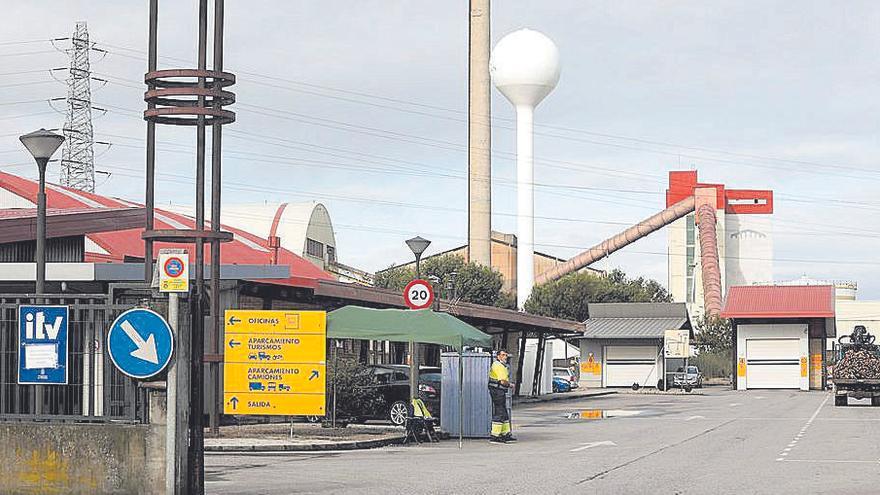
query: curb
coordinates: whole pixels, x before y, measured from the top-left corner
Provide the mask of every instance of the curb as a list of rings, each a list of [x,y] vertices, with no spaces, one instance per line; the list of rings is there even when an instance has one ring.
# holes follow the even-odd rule
[[[608,390],[589,394],[569,395],[551,395],[545,398],[537,397],[539,398],[525,398],[515,401],[514,404],[531,404],[547,402],[566,401],[570,400],[585,399],[610,395],[617,394],[618,390]]]
[[[205,446],[203,450],[207,453],[240,452],[305,452],[350,450],[371,449],[396,444],[402,444],[406,437],[402,435],[386,438],[373,440],[319,444],[281,444],[259,445],[221,445]]]

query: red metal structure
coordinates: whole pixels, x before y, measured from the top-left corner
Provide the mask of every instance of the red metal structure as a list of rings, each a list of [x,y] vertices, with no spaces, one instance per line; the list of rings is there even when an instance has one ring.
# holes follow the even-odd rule
[[[537,276],[535,281],[536,285],[550,282],[589,265],[611,254],[691,213],[696,211],[696,221],[699,232],[704,300],[707,315],[719,315],[722,308],[722,286],[716,227],[716,209],[735,214],[756,213],[773,213],[773,192],[768,190],[726,190],[724,185],[698,183],[696,171],[674,171],[669,174],[670,183],[666,200],[667,208],[612,237],[605,240],[567,261]]]

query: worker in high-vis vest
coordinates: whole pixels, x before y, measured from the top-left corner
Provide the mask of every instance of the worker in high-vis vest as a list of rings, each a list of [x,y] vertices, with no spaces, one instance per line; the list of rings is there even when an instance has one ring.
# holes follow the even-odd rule
[[[506,443],[516,441],[512,436],[510,418],[507,407],[507,392],[512,386],[510,382],[510,371],[507,363],[509,355],[505,350],[499,350],[496,354],[489,371],[489,388],[492,404],[492,417],[490,442],[497,443]]]

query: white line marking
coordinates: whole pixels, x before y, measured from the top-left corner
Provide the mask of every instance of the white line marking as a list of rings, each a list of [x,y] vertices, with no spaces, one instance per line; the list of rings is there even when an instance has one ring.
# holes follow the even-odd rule
[[[599,442],[594,442],[583,444],[583,446],[570,450],[570,452],[577,452],[585,450],[593,447],[602,446],[617,446],[613,441],[601,441]]]
[[[832,463],[836,463],[847,464],[851,463],[864,464],[880,464],[880,460],[875,461],[863,460],[824,460],[802,459],[777,459],[777,461],[783,460],[787,462],[819,463],[821,464]]]
[[[705,417],[704,416],[696,415],[697,416],[692,416],[688,417],[685,421],[691,421],[697,419],[705,419]]]
[[[775,459],[778,461],[783,457],[788,455],[792,449],[794,444],[805,435],[806,430],[810,427],[812,423],[816,418],[823,407],[826,404],[830,397],[830,395],[826,395],[825,399],[822,402],[807,421],[794,438],[783,451],[779,455],[782,457]]]
[[[741,403],[729,403],[730,407],[733,407],[741,405]]]

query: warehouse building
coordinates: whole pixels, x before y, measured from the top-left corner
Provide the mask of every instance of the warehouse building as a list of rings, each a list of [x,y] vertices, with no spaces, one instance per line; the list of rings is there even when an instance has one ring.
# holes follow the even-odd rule
[[[584,335],[580,339],[580,386],[595,388],[612,387],[632,387],[635,383],[642,387],[657,387],[665,372],[663,350],[665,330],[692,330],[685,303],[595,303],[589,305],[589,318],[585,323]]]
[[[825,339],[836,336],[834,287],[830,285],[816,286],[735,286],[730,288],[722,316],[731,320],[734,340],[734,386],[736,390],[757,389],[823,389],[826,385],[825,362]]]

